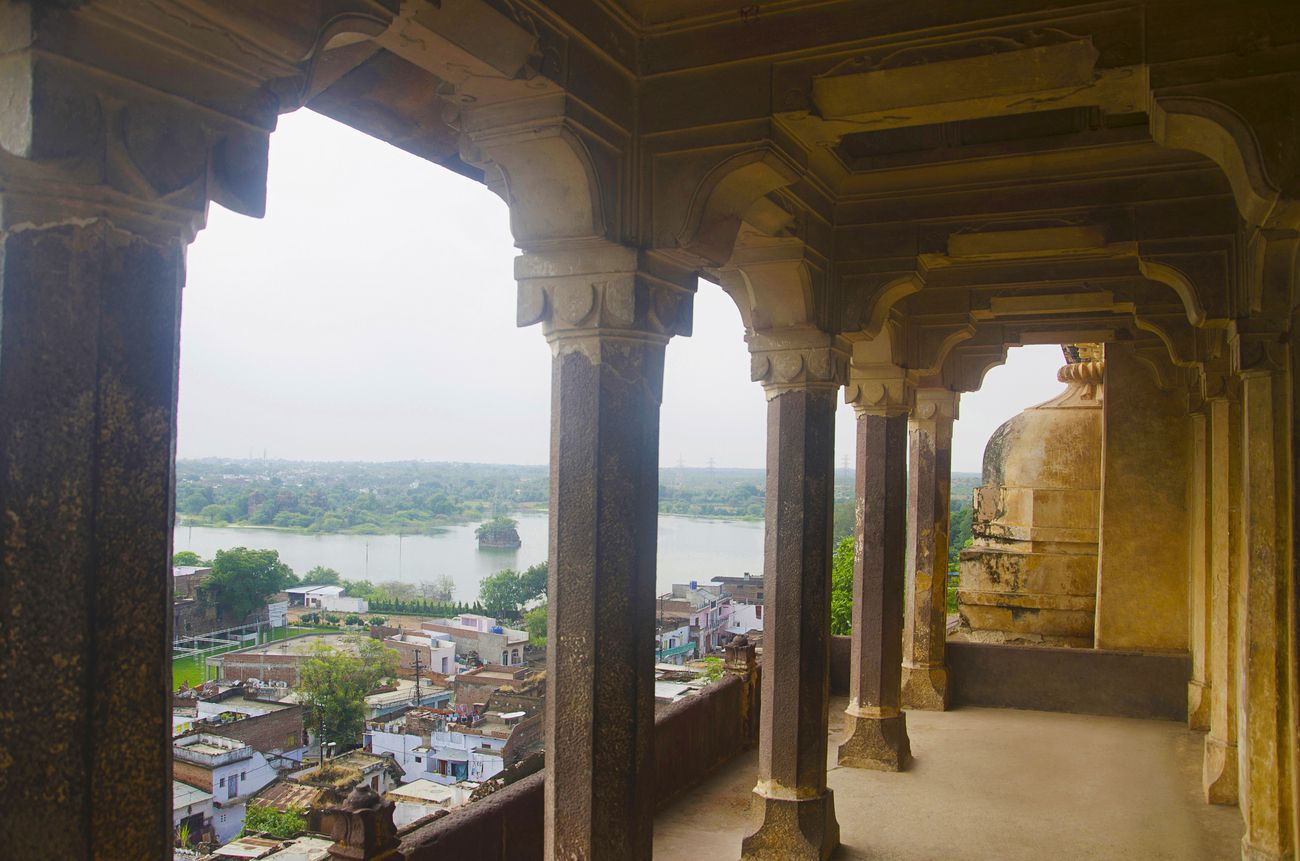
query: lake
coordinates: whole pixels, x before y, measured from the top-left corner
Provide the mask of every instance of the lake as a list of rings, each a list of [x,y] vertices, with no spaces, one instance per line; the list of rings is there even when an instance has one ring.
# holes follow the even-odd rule
[[[522,569],[547,559],[548,518],[545,513],[516,513],[522,546],[513,550],[479,550],[474,533],[477,524],[452,526],[434,535],[311,535],[256,528],[179,526],[175,530],[175,551],[191,550],[208,559],[217,551],[240,546],[278,551],[282,559],[300,576],[314,566],[334,568],[346,579],[367,579],[375,583],[396,580],[414,583],[431,581],[446,573],[456,582],[455,600],[471,602],[477,598],[479,580],[502,568]],[[665,516],[659,517],[657,593],[669,592],[672,583],[705,582],[718,575],[762,574],[764,526],[761,522],[714,520]]]

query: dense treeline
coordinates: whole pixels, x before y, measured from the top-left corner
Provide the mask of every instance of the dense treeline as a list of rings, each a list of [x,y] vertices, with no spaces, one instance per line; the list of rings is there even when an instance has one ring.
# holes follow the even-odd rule
[[[184,523],[275,527],[307,532],[381,534],[429,532],[445,524],[481,520],[509,509],[545,505],[549,491],[546,467],[406,462],[382,463],[322,463],[204,459],[177,463],[177,517]]]

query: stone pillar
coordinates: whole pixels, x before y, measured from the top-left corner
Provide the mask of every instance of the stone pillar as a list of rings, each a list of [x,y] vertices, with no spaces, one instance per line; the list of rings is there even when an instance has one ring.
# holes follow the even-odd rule
[[[1209,522],[1210,508],[1208,496],[1210,462],[1208,440],[1208,419],[1206,407],[1203,403],[1189,415],[1192,472],[1188,497],[1188,565],[1190,585],[1189,594],[1189,643],[1191,659],[1191,677],[1188,683],[1188,724],[1190,729],[1204,731],[1209,729],[1210,695],[1211,684],[1208,668],[1209,632],[1209,551],[1208,538],[1214,526]]]
[[[856,502],[850,697],[846,714],[851,727],[850,737],[839,747],[838,763],[845,766],[900,772],[911,758],[905,715],[901,709],[901,681],[907,513],[906,488],[908,407],[906,385],[901,373],[882,379],[860,376],[855,367],[846,393],[857,415],[855,494]]]
[[[947,613],[946,604],[952,428],[958,412],[959,395],[943,389],[923,389],[916,391],[915,404],[909,422],[908,536],[905,593],[908,603],[904,617],[902,679],[902,706],[913,709],[944,710],[947,704],[946,639]]]
[[[1282,336],[1273,332],[1243,332],[1239,323],[1232,337],[1234,367],[1240,376],[1242,391],[1242,422],[1243,538],[1246,548],[1237,654],[1240,691],[1238,731],[1239,801],[1246,827],[1242,853],[1244,859],[1276,861],[1293,858],[1291,780],[1289,758],[1288,674],[1287,581],[1290,572],[1288,467],[1285,462],[1290,440],[1285,350]]]
[[[743,859],[807,859],[825,861],[840,842],[832,795],[826,784],[829,704],[830,578],[834,482],[834,418],[837,392],[844,379],[848,356],[839,339],[806,326],[790,330],[752,333],[749,337],[754,378],[763,383],[768,399],[766,526],[764,563],[765,619],[758,777],[752,806],[756,827],[743,841]]]
[[[188,104],[179,89],[203,74],[181,54],[162,47],[164,35],[128,43],[126,22],[77,15],[71,8],[13,2],[1,10],[6,122],[0,136],[0,600],[4,646],[0,653],[0,854],[15,858],[112,859],[171,857],[174,832],[171,817],[171,553],[180,307],[186,249],[214,198],[247,213],[259,210],[267,138],[250,113],[233,122],[213,108]],[[128,77],[100,72],[92,64],[117,60],[130,52],[132,72],[153,69],[175,86],[164,93]],[[238,110],[238,88],[232,82],[222,109]]]
[[[1236,675],[1233,655],[1237,624],[1236,575],[1240,536],[1240,408],[1229,396],[1230,378],[1225,374],[1207,375],[1206,422],[1206,530],[1209,633],[1206,656],[1210,703],[1203,772],[1203,790],[1208,803],[1232,805],[1237,803]]]
[[[551,452],[548,691],[545,726],[546,767],[545,802],[547,859],[650,859],[654,802],[652,742],[654,725],[653,668],[660,404],[665,347],[672,334],[688,332],[691,293],[646,275],[635,250],[597,240],[522,254],[516,261],[520,325],[540,322],[553,351]]]

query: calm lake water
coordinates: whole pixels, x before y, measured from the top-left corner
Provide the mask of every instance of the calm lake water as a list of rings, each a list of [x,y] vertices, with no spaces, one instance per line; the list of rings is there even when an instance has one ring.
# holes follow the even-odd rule
[[[477,524],[454,526],[436,535],[308,535],[262,529],[177,526],[175,533],[175,551],[191,550],[208,559],[218,550],[241,546],[253,549],[273,549],[299,576],[317,565],[336,569],[346,579],[368,579],[375,583],[394,580],[416,583],[432,581],[445,573],[456,582],[456,601],[474,601],[481,577],[506,567],[521,569],[547,558],[548,522],[547,514],[523,513],[515,515],[522,544],[517,550],[479,550],[474,534]],[[660,516],[658,540],[658,593],[667,592],[673,583],[708,580],[718,575],[762,574],[763,523]]]

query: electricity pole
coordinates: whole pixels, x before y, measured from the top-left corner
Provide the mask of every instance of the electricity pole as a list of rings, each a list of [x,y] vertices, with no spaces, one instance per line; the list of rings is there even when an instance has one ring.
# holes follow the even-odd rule
[[[415,682],[415,694],[414,705],[418,707],[421,703],[421,695],[420,691],[421,673],[420,650],[417,646],[415,650],[414,662]]]

